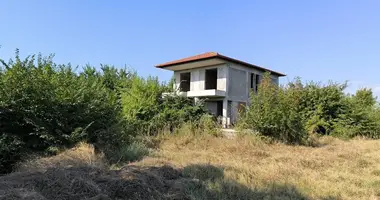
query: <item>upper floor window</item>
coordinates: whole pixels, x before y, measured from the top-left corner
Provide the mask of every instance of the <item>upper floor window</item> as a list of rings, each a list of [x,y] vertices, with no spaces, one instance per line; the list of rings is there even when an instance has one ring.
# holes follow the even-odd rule
[[[211,89],[217,89],[217,68],[213,68],[215,69],[206,69],[205,72],[205,88],[206,90]]]
[[[181,92],[185,92],[190,91],[190,85],[191,77],[191,73],[189,72],[185,73],[180,73],[180,90]]]
[[[261,82],[262,76],[258,74],[256,74],[256,93],[258,91],[259,85]]]
[[[260,82],[261,82],[262,76],[258,74],[251,73],[250,82],[250,88],[256,93],[257,93]]]

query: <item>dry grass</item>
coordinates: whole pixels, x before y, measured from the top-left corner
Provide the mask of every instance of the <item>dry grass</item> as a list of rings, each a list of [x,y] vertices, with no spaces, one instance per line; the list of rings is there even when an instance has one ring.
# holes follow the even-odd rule
[[[292,146],[281,144],[267,144],[256,137],[248,136],[243,136],[232,140],[208,136],[177,135],[173,136],[161,137],[162,142],[158,151],[154,156],[148,157],[135,164],[141,166],[150,166],[171,165],[177,168],[184,168],[190,176],[201,180],[206,189],[195,189],[189,192],[196,199],[206,199],[210,197],[221,199],[335,199],[380,199],[380,141],[359,139],[344,141],[328,137],[320,139],[321,147]],[[216,176],[216,178],[200,178],[198,177]],[[190,165],[194,169],[188,169]],[[222,174],[217,169],[222,170]]]
[[[103,168],[105,166],[104,157],[103,155],[96,154],[93,146],[89,144],[84,143],[80,143],[76,147],[67,150],[55,156],[49,157],[35,158],[27,159],[29,160],[19,164],[16,171],[29,171],[44,170],[50,168],[59,168],[80,167],[88,166],[91,167],[99,167]]]
[[[130,199],[280,199],[380,199],[380,141],[359,139],[347,141],[326,137],[318,140],[321,145],[317,147],[293,146],[275,143],[271,144],[257,137],[249,136],[243,136],[233,139],[202,135],[181,134],[152,138],[152,143],[159,143],[159,147],[154,153],[140,161],[116,168],[105,165],[103,157],[95,154],[91,145],[84,144],[53,157],[36,159],[21,164],[17,172],[0,177],[0,199],[51,199],[74,200],[85,199],[89,200]]]
[[[168,166],[152,167],[145,167],[129,165],[120,167],[116,170],[112,170],[104,162],[103,157],[95,154],[93,146],[86,144],[81,144],[76,147],[63,152],[55,156],[44,158],[37,158],[21,164],[16,172],[0,177],[0,200],[19,200],[23,199],[34,200],[93,200],[130,199],[145,200],[168,199],[183,199],[182,192],[177,188],[184,188],[181,183],[182,173],[178,170]]]

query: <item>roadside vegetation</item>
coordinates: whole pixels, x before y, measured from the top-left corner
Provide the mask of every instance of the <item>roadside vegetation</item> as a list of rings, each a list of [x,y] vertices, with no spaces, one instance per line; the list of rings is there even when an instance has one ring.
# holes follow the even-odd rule
[[[14,58],[8,61],[0,60],[0,174],[6,174],[0,178],[0,199],[199,199],[375,199],[380,197],[379,185],[380,179],[379,166],[380,108],[370,89],[360,89],[353,95],[344,94],[345,84],[335,83],[321,84],[310,82],[303,82],[299,79],[282,86],[273,85],[268,74],[264,76],[257,94],[251,94],[251,104],[241,113],[238,125],[239,135],[232,139],[224,138],[216,119],[207,113],[202,102],[195,103],[190,99],[177,96],[162,97],[162,93],[172,91],[172,81],[168,83],[160,82],[157,77],[141,77],[135,71],[126,68],[122,69],[110,65],[88,66],[80,69],[55,63],[52,56],[34,55],[21,59],[17,50]]]

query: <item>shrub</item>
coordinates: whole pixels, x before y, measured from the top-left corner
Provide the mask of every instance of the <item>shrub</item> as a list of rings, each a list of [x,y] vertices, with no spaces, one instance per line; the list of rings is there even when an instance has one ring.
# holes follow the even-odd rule
[[[202,103],[195,104],[193,100],[185,97],[177,96],[168,96],[162,97],[162,93],[170,89],[164,84],[160,83],[156,77],[150,77],[146,78],[140,77],[134,77],[131,82],[131,87],[122,91],[121,92],[123,112],[124,118],[135,127],[136,131],[140,134],[156,135],[159,130],[166,128],[172,131],[183,123],[190,121],[197,121],[206,111]]]
[[[134,71],[116,68],[108,65],[100,65],[100,72],[91,66],[85,66],[79,74],[69,65],[59,65],[53,62],[53,56],[32,55],[22,60],[17,49],[15,57],[8,62],[0,59],[0,173],[8,172],[12,170],[13,165],[27,153],[54,154],[58,153],[60,149],[73,146],[77,143],[83,141],[94,144],[96,151],[102,151],[112,159],[116,151],[121,150],[120,154],[129,155],[127,159],[135,159],[141,152],[136,143],[132,143],[138,134],[156,134],[159,130],[168,127],[171,131],[185,122],[199,120],[206,112],[202,104],[194,104],[192,100],[184,97],[172,97],[162,98],[162,92],[171,90],[171,86],[159,82],[157,77],[140,78]],[[138,151],[137,155],[130,153]]]
[[[376,100],[373,96],[372,91],[367,89],[362,89],[357,91],[355,95],[346,97],[346,105],[347,107],[344,113],[342,113],[336,121],[334,125],[334,135],[344,137],[351,138],[357,136],[363,136],[373,138],[380,138],[380,111],[376,104]]]
[[[203,133],[212,135],[217,136],[221,135],[220,134],[220,126],[214,116],[213,116],[209,114],[205,114],[201,116],[201,117],[198,121],[197,127],[199,131],[199,132],[203,132]]]
[[[32,152],[45,152],[62,147],[70,147],[81,141],[87,141],[91,143],[106,143],[113,146],[121,143],[126,137],[122,134],[130,134],[123,132],[125,123],[121,122],[121,111],[118,101],[117,91],[110,89],[110,85],[105,84],[103,74],[90,67],[86,67],[81,73],[75,73],[70,65],[58,65],[53,62],[53,57],[31,56],[21,61],[17,50],[15,59],[8,62],[1,60],[0,71],[0,152],[1,156],[0,165],[1,173],[10,171],[15,163],[25,154]]]
[[[111,163],[128,162],[132,162],[138,160],[139,160],[145,156],[149,155],[150,151],[149,148],[147,148],[145,144],[141,142],[135,141],[128,145],[126,145],[118,149],[116,149],[112,151],[113,155],[108,156],[109,159]]]
[[[285,88],[278,87],[272,83],[269,74],[266,74],[263,79],[259,87],[257,94],[251,94],[251,103],[246,113],[243,114],[240,123],[241,128],[247,128],[255,130],[264,135],[289,143],[301,143],[305,140],[307,136],[302,116],[298,109],[298,105],[300,100],[299,97],[295,91]]]
[[[371,90],[366,89],[358,90],[355,95],[347,95],[343,92],[347,85],[330,82],[327,86],[311,82],[303,84],[299,78],[285,86],[279,87],[270,83],[267,75],[260,86],[257,95],[251,95],[251,105],[247,113],[244,114],[239,126],[245,128],[249,128],[257,131],[264,135],[269,136],[284,141],[295,143],[302,141],[306,144],[312,144],[312,138],[305,140],[311,134],[315,134],[332,135],[340,137],[351,138],[357,136],[363,136],[373,138],[380,138],[380,109],[376,102]]]

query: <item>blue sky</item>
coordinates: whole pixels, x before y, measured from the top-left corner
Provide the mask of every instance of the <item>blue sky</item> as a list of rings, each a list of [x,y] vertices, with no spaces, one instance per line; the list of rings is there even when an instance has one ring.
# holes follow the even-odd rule
[[[38,1],[2,0],[0,8],[0,22],[1,26],[0,37],[0,57],[7,59],[13,55],[15,49],[19,48],[22,56],[40,52],[44,54],[55,53],[55,61],[59,63],[70,63],[82,66],[86,64],[98,65],[104,63],[122,67],[126,65],[136,69],[142,76],[155,75],[162,80],[168,80],[171,76],[170,72],[153,68],[153,66],[160,63],[209,51],[215,51],[225,55],[288,74],[281,82],[285,83],[298,75],[304,80],[325,81],[332,80],[341,82],[347,80],[351,83],[347,91],[352,92],[361,87],[372,87],[376,95],[380,95],[380,0],[320,0],[316,1],[296,0],[225,1],[221,0],[215,1],[180,1],[176,0],[148,1],[92,1],[88,0]]]

